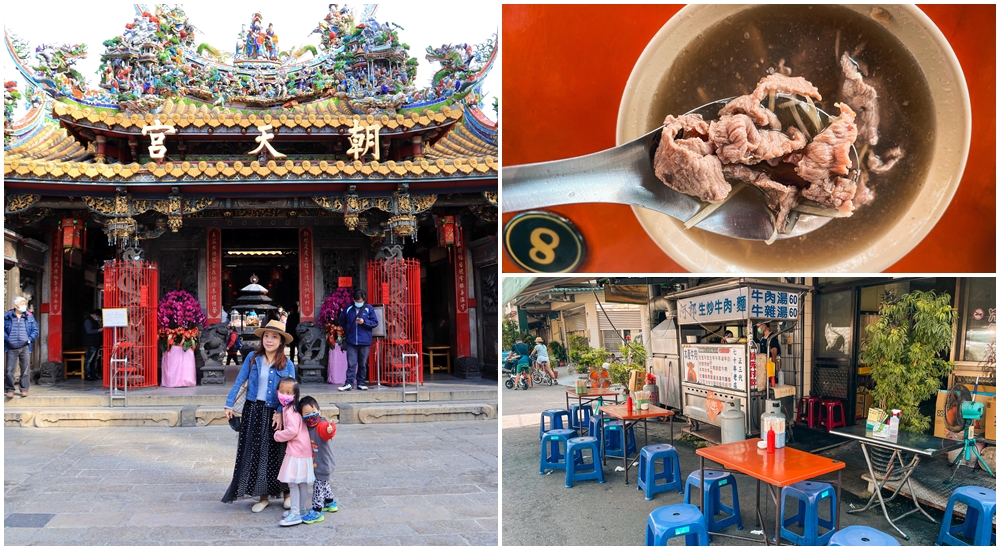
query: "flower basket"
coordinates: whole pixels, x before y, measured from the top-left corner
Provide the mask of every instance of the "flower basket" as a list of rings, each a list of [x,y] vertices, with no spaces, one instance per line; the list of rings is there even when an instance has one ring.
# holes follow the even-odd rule
[[[158,306],[157,321],[159,336],[160,351],[166,351],[172,346],[179,346],[185,351],[191,350],[197,346],[199,334],[207,318],[198,300],[188,292],[183,290],[170,291],[163,297]]]
[[[344,329],[338,325],[338,320],[342,311],[353,303],[352,292],[347,288],[343,287],[339,287],[329,296],[324,301],[321,307],[318,322],[323,328],[327,336],[328,343],[331,350],[338,345],[343,349],[344,343]]]

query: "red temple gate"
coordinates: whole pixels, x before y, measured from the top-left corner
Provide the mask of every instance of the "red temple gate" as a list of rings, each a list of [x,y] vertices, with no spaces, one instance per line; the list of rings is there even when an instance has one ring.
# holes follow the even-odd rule
[[[154,264],[142,260],[136,261],[109,260],[104,263],[104,299],[103,308],[126,308],[128,312],[128,327],[104,329],[103,387],[111,387],[110,360],[114,358],[127,358],[128,387],[154,387],[158,385],[158,344],[157,340],[158,270]],[[117,380],[115,385],[121,389],[123,380]]]
[[[423,383],[422,372],[422,352],[420,272],[419,261],[411,259],[384,259],[370,262],[367,268],[369,303],[384,307],[385,338],[374,338],[369,365],[369,379],[373,381],[377,375],[381,383],[393,386],[403,383],[403,375],[405,371],[407,383]],[[416,356],[403,358],[404,354]]]

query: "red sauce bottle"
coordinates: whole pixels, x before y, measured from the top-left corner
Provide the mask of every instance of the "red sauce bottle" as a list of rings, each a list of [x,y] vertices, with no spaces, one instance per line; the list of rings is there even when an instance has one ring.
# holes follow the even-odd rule
[[[627,407],[627,411],[630,415],[633,411],[633,400],[631,395],[628,395],[626,403]]]
[[[767,453],[774,453],[776,448],[776,435],[773,429],[769,428],[766,436],[767,440]]]

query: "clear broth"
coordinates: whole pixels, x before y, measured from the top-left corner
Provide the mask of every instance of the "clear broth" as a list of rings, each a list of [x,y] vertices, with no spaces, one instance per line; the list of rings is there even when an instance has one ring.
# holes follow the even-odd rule
[[[813,83],[824,97],[818,106],[833,116],[842,78],[839,57],[844,50],[851,52],[862,42],[865,47],[853,57],[868,66],[867,82],[875,87],[879,95],[879,143],[873,148],[877,154],[899,145],[905,152],[905,157],[885,175],[870,174],[869,186],[875,191],[875,200],[857,210],[851,218],[833,220],[824,227],[806,236],[777,242],[762,250],[762,244],[723,238],[712,239],[712,248],[722,248],[741,256],[759,253],[815,255],[817,244],[825,247],[824,255],[846,259],[862,252],[865,246],[897,222],[915,200],[927,176],[935,132],[931,94],[923,72],[900,42],[881,24],[861,14],[839,6],[772,5],[749,8],[723,20],[683,48],[659,86],[653,111],[658,126],[667,114],[681,114],[713,100],[750,93],[762,77],[783,58],[794,76],[801,76]]]

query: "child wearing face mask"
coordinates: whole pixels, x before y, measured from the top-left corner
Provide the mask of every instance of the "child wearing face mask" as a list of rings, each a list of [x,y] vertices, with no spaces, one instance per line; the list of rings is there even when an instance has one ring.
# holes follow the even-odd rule
[[[312,508],[303,518],[303,522],[308,524],[323,521],[325,512],[335,512],[339,509],[329,482],[329,478],[335,467],[333,451],[332,439],[336,433],[336,425],[321,416],[320,407],[316,399],[310,396],[301,397],[300,403],[303,419],[308,428],[311,441],[314,460],[314,467],[316,480],[313,487]]]
[[[275,442],[287,442],[286,452],[278,476],[278,480],[288,484],[290,492],[290,509],[284,519],[279,522],[279,526],[290,526],[303,523],[302,516],[303,512],[310,509],[309,504],[311,494],[308,487],[315,479],[308,426],[301,416],[298,384],[293,377],[285,377],[279,382],[277,396],[282,408],[283,429],[274,433]]]

